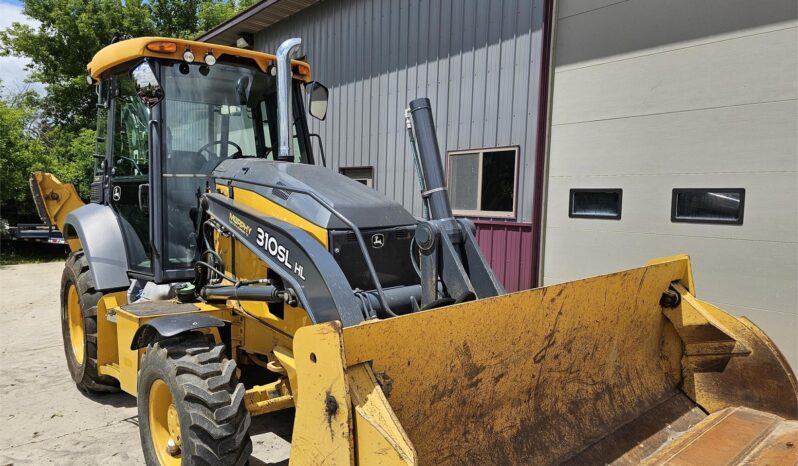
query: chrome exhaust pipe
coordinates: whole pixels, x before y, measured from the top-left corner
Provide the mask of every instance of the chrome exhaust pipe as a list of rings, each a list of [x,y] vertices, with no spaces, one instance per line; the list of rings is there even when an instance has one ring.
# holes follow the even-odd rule
[[[277,51],[277,76],[278,124],[279,144],[277,156],[277,160],[284,161],[294,161],[292,138],[292,128],[293,116],[291,96],[292,90],[292,81],[291,60],[298,57],[300,48],[302,42],[300,38],[291,38],[284,41],[279,47]]]

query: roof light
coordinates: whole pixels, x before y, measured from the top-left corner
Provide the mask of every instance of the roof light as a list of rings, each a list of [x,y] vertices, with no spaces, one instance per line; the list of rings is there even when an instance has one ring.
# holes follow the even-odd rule
[[[186,49],[183,54],[183,60],[190,63],[194,61],[194,55],[190,48],[186,48]]]
[[[159,41],[154,41],[156,42],[151,42],[146,45],[147,49],[154,52],[165,53],[173,53],[177,51],[177,44],[173,42]]]
[[[216,63],[216,59],[213,54],[209,51],[205,54],[204,60],[205,64],[209,65],[207,66],[212,66]]]

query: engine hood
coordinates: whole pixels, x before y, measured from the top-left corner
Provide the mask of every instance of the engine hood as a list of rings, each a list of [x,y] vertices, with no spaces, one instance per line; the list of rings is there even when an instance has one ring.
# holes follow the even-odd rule
[[[310,196],[291,190],[298,190],[313,193],[322,199],[359,228],[364,229],[416,224],[416,219],[398,203],[356,181],[325,168],[317,166],[286,162],[279,162],[260,159],[242,158],[224,160],[214,170],[210,176],[216,183],[245,189],[256,192],[273,202],[280,205],[319,226],[328,229],[348,229],[347,225],[332,214]],[[258,186],[262,184],[276,187]]]

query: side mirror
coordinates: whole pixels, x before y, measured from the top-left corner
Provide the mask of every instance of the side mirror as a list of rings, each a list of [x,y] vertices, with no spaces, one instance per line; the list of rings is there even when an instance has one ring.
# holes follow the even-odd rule
[[[307,90],[309,97],[308,113],[315,118],[323,121],[326,117],[328,102],[328,89],[323,85],[317,81],[313,81],[308,86]]]
[[[144,61],[138,65],[131,71],[131,75],[135,83],[137,95],[147,107],[151,108],[160,102],[164,97],[164,93],[155,75],[149,62]]]

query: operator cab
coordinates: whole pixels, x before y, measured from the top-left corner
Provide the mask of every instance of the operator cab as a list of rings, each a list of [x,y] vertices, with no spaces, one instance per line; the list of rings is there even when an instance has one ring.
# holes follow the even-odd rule
[[[193,279],[193,263],[198,257],[197,228],[200,194],[205,191],[208,174],[223,160],[233,158],[254,158],[278,160],[278,103],[276,57],[256,52],[195,42],[154,38],[143,38],[119,42],[103,49],[89,65],[90,76],[98,83],[98,143],[91,201],[110,205],[116,213],[123,234],[131,276],[158,283]],[[288,157],[282,156],[279,160],[314,165],[305,112],[305,86],[313,94],[311,110],[326,112],[326,88],[317,83],[310,83],[308,65],[293,60],[290,96],[293,116],[292,143]]]

